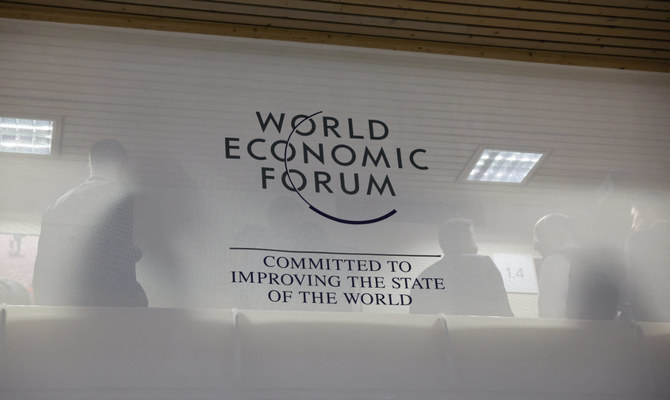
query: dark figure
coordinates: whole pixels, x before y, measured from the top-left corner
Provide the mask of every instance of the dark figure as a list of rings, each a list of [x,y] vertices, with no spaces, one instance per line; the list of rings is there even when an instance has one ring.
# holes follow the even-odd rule
[[[666,220],[662,211],[664,207],[663,199],[658,196],[652,196],[645,199],[639,199],[632,208],[631,213],[633,221],[632,230],[627,239],[626,245],[627,267],[628,297],[632,310],[632,318],[640,321],[663,322],[670,322],[670,221]]]
[[[453,219],[446,222],[439,231],[439,243],[445,254],[442,259],[428,268],[419,275],[419,279],[424,277],[439,278],[444,278],[444,290],[426,289],[416,289],[411,292],[412,300],[411,313],[443,313],[450,315],[513,316],[504,286],[501,274],[490,257],[477,255],[478,247],[474,240],[471,221],[463,219]]]
[[[43,218],[33,281],[35,304],[77,306],[107,306],[136,307],[148,305],[146,294],[136,279],[135,263],[141,258],[141,252],[132,242],[133,222],[133,205],[131,193],[122,185],[126,155],[122,145],[113,140],[102,140],[93,145],[89,154],[90,178],[65,194],[49,207]]]
[[[579,248],[576,244],[575,237],[568,217],[561,214],[549,214],[538,221],[535,226],[535,246],[543,258],[540,270],[538,308],[540,317],[600,320],[616,319],[620,294],[620,278],[623,268],[622,263],[616,254],[602,247]]]

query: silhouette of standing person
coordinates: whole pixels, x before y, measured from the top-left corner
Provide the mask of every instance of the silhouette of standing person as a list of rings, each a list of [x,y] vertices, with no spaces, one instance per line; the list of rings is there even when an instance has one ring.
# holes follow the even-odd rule
[[[670,322],[670,223],[665,212],[667,199],[658,194],[651,195],[637,199],[631,210],[632,222],[631,231],[626,241],[628,299],[632,306],[633,319],[641,321],[664,322]]]
[[[481,255],[477,255],[478,247],[475,241],[471,221],[464,219],[450,219],[439,230],[439,243],[444,252],[444,257],[421,273],[418,278],[420,280],[425,277],[442,278],[444,282],[443,290],[424,290],[420,289],[411,291],[412,303],[410,309],[410,313],[444,313],[448,315],[513,316],[501,274],[490,257]]]
[[[538,309],[540,318],[560,318],[599,320],[608,320],[615,319],[617,315],[617,308],[620,296],[620,277],[623,266],[618,257],[607,249],[598,246],[585,248],[577,246],[571,221],[565,214],[547,214],[537,221],[534,229],[536,249],[543,257],[541,266],[539,284]]]
[[[124,185],[126,153],[124,147],[115,140],[107,139],[92,144],[89,155],[90,176],[81,184],[66,193],[50,206],[43,217],[33,280],[33,285],[36,304],[72,306],[100,306],[145,307],[149,304],[146,295],[136,278],[136,263],[141,257],[141,252],[132,241],[133,223],[133,200],[130,192]]]

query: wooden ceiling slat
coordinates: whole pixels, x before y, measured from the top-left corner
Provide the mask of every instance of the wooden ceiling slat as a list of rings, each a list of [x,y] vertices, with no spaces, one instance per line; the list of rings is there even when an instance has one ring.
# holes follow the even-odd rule
[[[483,17],[489,16],[497,18],[524,20],[534,21],[543,20],[551,22],[559,21],[570,24],[597,25],[609,27],[614,26],[632,27],[645,30],[654,29],[668,31],[670,36],[670,21],[668,16],[654,20],[645,20],[627,17],[615,18],[600,16],[584,20],[588,15],[535,12],[529,10],[513,8],[468,6],[456,5],[456,12],[452,3],[439,3],[440,7],[425,14],[424,20],[437,12],[451,14],[462,14]],[[278,7],[270,1],[233,2],[225,1],[208,2],[192,0],[168,0],[156,2],[151,0],[135,1],[121,1],[112,2],[106,1],[91,1],[89,10],[106,9],[104,3],[124,3],[130,5],[154,5],[169,8],[207,10],[232,13],[221,6],[234,7],[260,5],[264,5],[274,9],[283,9],[287,12],[308,11],[321,11],[336,15],[340,12],[333,12],[333,5],[340,4],[342,8],[347,4],[332,0],[323,0],[319,2],[311,2],[311,7],[303,8],[308,5],[304,2],[289,3],[285,2],[290,7]],[[51,0],[43,1],[24,1],[18,3],[49,5],[67,7],[70,1]],[[361,5],[371,5],[384,6],[385,2],[365,0],[349,0],[347,3],[352,2]],[[413,1],[404,6],[400,6],[401,9],[423,10],[419,5],[426,2]],[[328,5],[321,10],[313,6],[320,3]],[[77,6],[69,5],[72,9]]]
[[[372,17],[361,17],[338,14],[323,13],[231,4],[222,7],[228,12],[217,12],[159,7],[111,2],[101,2],[90,0],[33,0],[25,3],[73,8],[87,10],[94,6],[99,10],[110,12],[143,15],[151,15],[171,18],[244,24],[259,26],[273,26],[292,29],[302,29],[361,35],[460,43],[473,45],[518,48],[528,48],[577,53],[610,55],[664,59],[670,59],[670,51],[652,49],[617,47],[612,46],[564,42],[540,41],[532,39],[485,36],[475,35],[471,32],[454,32],[468,27],[432,23],[431,28],[440,30],[429,31],[419,30],[410,22],[399,20],[390,20]]]
[[[274,0],[245,0],[244,5],[266,6],[278,9],[278,3],[287,10],[287,16],[291,16],[289,10],[319,11],[329,13],[349,14],[363,16],[390,18],[388,24],[392,26],[396,19],[413,20],[429,23],[446,23],[452,26],[468,25],[481,26],[489,29],[502,28],[508,28],[508,30],[491,34],[497,36],[516,37],[514,33],[518,32],[519,37],[547,35],[547,40],[559,41],[574,40],[580,43],[586,43],[612,45],[619,42],[621,46],[653,48],[667,48],[670,44],[670,33],[661,32],[650,30],[630,29],[585,25],[579,25],[555,23],[539,23],[532,21],[495,18],[484,18],[476,16],[460,14],[430,13],[395,9],[391,8],[329,3],[314,1],[290,1],[278,2]],[[208,2],[189,0],[143,0],[142,4],[178,8],[187,6],[193,9],[216,11],[227,11],[222,5],[236,3],[224,1]],[[575,34],[570,37],[549,37],[554,32]],[[117,2],[133,4],[138,2],[121,0]],[[650,42],[639,42],[635,39],[650,39]],[[258,9],[258,13],[262,15],[262,9]],[[465,32],[464,28],[459,31]]]
[[[602,5],[604,4],[617,7],[638,9],[666,11],[670,11],[670,2],[663,0],[605,0],[607,1],[599,0],[551,0],[555,2],[568,3],[587,4]]]
[[[511,4],[504,0],[483,0],[484,3],[476,0],[357,0],[318,0],[314,2],[328,2],[342,4],[346,3],[365,4],[401,9],[416,9],[430,11],[444,11],[448,6],[448,10],[461,10],[479,8],[483,6],[494,7],[523,8],[518,0],[511,0]],[[661,12],[670,11],[670,3],[666,1],[620,0],[555,0],[545,1],[525,0],[526,7],[532,9],[552,9],[549,7],[562,7],[567,4],[573,7],[587,6],[591,5],[603,8],[651,12]],[[229,0],[212,0],[216,2],[225,2]],[[278,3],[291,3],[290,0]],[[623,16],[630,16],[628,13]]]
[[[205,14],[215,14],[223,19],[211,20],[210,16],[192,18],[194,10],[177,9],[178,13],[155,14],[155,11],[164,9],[146,6],[141,13],[129,14],[125,12],[81,10],[30,5],[20,1],[0,1],[0,17],[28,19],[198,33],[272,39],[434,53],[563,64],[670,72],[670,63],[661,57],[667,57],[666,52],[623,47],[586,45],[582,43],[545,43],[540,46],[544,32],[538,32],[538,41],[526,40],[511,41],[494,37],[451,33],[419,32],[394,28],[374,28],[363,26],[337,24],[324,28],[328,23],[281,18],[249,19],[249,16],[201,11]],[[377,3],[378,0],[361,1],[349,0],[345,3],[327,0],[310,2],[300,1],[283,1],[275,3],[285,6],[308,7],[313,10],[323,7],[328,10],[354,3]],[[630,37],[627,33],[638,32],[652,35],[656,38],[665,39],[665,31],[601,27],[565,24],[571,28],[576,26],[582,29],[601,29]],[[230,2],[166,0],[160,4],[188,5],[226,6]],[[415,2],[384,0],[383,5],[403,4],[442,7],[447,3]],[[130,7],[132,3],[90,1],[89,5],[95,10],[103,4]],[[248,0],[255,5],[270,0]],[[430,17],[445,15],[426,13]],[[383,11],[385,7],[371,7]],[[561,25],[560,21],[553,21],[554,25]],[[524,22],[510,19],[514,23]],[[441,30],[450,28],[442,25]],[[338,11],[335,16],[342,18]],[[70,5],[71,1],[61,1]],[[508,21],[504,19],[494,19],[498,21]]]
[[[528,10],[546,11],[569,14],[576,14],[600,16],[644,19],[666,21],[668,20],[667,10],[645,9],[634,5],[638,2],[626,1],[625,4],[618,5],[609,3],[605,5],[602,1],[596,4],[584,4],[580,2],[544,1],[518,0],[468,0],[468,4],[476,6]],[[438,0],[438,3],[451,4],[457,1],[442,1]]]
[[[667,17],[654,20],[641,19],[626,17],[613,17],[574,13],[574,14],[528,10],[524,9],[473,5],[469,0],[467,5],[457,2],[437,2],[402,0],[389,1],[381,0],[319,0],[326,2],[374,6],[426,12],[426,16],[439,13],[461,14],[479,16],[534,21],[561,22],[561,23],[603,26],[613,26],[644,29],[654,29],[670,31],[670,21]],[[492,0],[492,4],[499,2]]]
[[[537,32],[521,30],[507,30],[473,27],[469,27],[466,31],[462,31],[462,25],[452,24],[421,23],[395,19],[376,19],[364,17],[359,18],[342,14],[331,17],[331,14],[304,14],[291,10],[267,9],[255,9],[253,15],[265,15],[269,17],[288,18],[297,18],[312,21],[318,21],[357,25],[386,27],[416,31],[465,34],[480,36],[498,37],[506,39],[516,39],[537,41]],[[610,45],[652,49],[670,49],[670,41],[642,41],[631,39],[616,39],[593,37],[582,35],[565,35],[544,33],[541,42],[548,42],[586,44],[595,45],[601,48]],[[227,11],[236,13],[245,11],[244,7],[232,7]],[[374,36],[380,35],[371,28],[369,32],[355,32]],[[433,40],[419,34],[412,33],[409,35],[424,39]],[[549,48],[554,49],[554,45],[544,44],[535,48]],[[474,44],[485,44],[500,45],[493,43],[486,43],[473,39]],[[512,42],[501,44],[505,47],[517,47]],[[610,54],[633,55],[627,52],[618,51]],[[319,30],[319,26],[312,26],[314,30]],[[407,37],[400,34],[396,37]],[[463,42],[470,42],[467,38]],[[598,49],[594,51],[595,53],[599,53]],[[283,24],[282,27],[290,27]]]
[[[482,8],[486,13],[482,12],[481,15],[486,15],[494,17],[548,21],[558,21],[569,24],[579,24],[621,27],[643,29],[652,29],[666,31],[670,31],[670,22],[666,21],[649,20],[614,17],[602,17],[586,15],[572,14],[568,16],[550,12],[487,8]]]
[[[428,14],[418,11],[392,9],[388,8],[353,5],[345,5],[341,11],[352,14],[364,14],[392,18],[401,18],[413,20],[420,20],[449,23],[460,23],[472,26],[480,26],[494,28],[505,28],[514,30],[533,31],[538,32],[538,36],[553,32],[560,33],[567,33],[600,37],[612,37],[612,41],[622,38],[632,38],[658,40],[667,42],[670,35],[663,31],[621,28],[589,25],[567,24],[556,22],[546,22],[484,17],[460,14],[434,13]],[[255,3],[259,0],[250,0]]]
[[[550,41],[566,43],[584,44],[600,46],[609,46],[651,49],[670,49],[670,40],[649,40],[622,38],[616,37],[570,34],[544,32],[540,33],[536,31],[524,30],[515,30],[474,26],[469,26],[467,33],[474,35],[534,40],[541,36],[543,41]]]

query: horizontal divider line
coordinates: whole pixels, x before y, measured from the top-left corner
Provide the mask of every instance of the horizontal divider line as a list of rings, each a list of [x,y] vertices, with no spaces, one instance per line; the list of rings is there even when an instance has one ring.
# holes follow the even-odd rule
[[[442,257],[442,255],[426,254],[402,254],[380,253],[372,253],[350,252],[340,252],[318,251],[293,250],[264,248],[244,247],[231,247],[228,249],[235,251],[265,251],[289,253],[312,254],[320,254],[343,255],[355,255],[378,256],[403,257],[437,258]]]

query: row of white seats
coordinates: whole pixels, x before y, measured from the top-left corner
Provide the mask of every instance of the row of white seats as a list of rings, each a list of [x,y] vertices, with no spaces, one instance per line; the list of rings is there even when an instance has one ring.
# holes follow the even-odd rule
[[[0,399],[340,399],[669,399],[670,389],[662,383],[670,379],[670,324],[638,324],[623,322],[574,321],[423,315],[261,311],[35,307],[5,306],[0,311]]]

